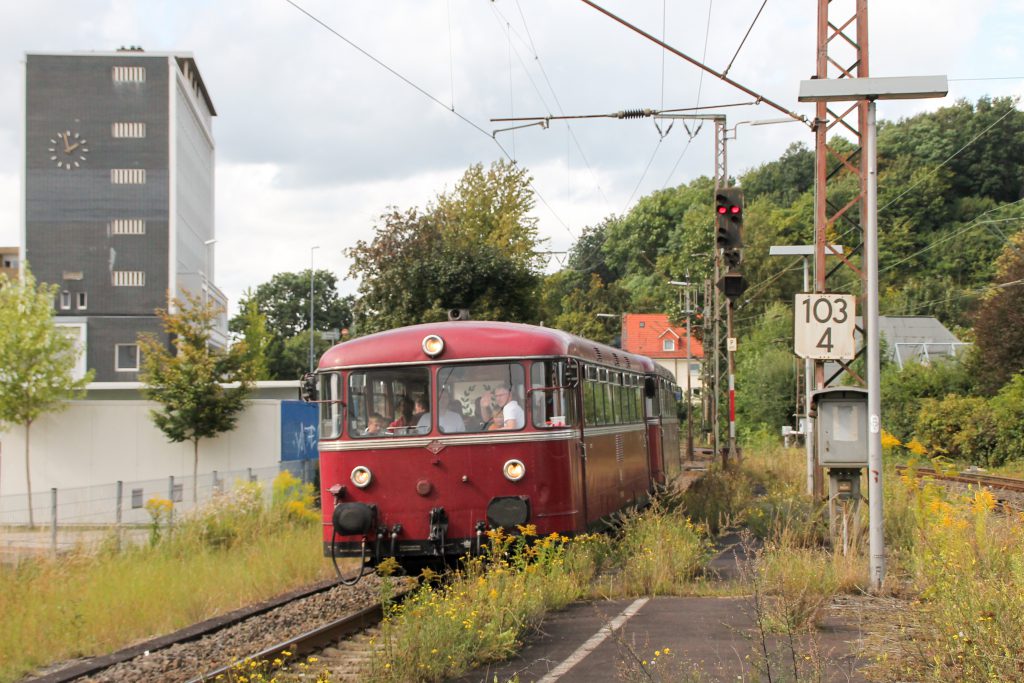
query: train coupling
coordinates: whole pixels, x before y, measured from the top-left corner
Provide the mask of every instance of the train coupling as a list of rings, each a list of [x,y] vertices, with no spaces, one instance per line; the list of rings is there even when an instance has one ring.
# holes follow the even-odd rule
[[[435,550],[439,554],[444,555],[444,544],[448,526],[448,517],[443,507],[435,507],[430,510],[429,515],[429,531],[428,540],[436,546]]]

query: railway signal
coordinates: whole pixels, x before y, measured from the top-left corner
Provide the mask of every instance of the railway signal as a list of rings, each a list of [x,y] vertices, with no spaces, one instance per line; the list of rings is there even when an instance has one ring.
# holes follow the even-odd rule
[[[747,282],[740,273],[734,270],[731,270],[722,276],[718,283],[718,288],[732,303],[743,294],[747,287]]]
[[[729,268],[734,268],[738,266],[741,259],[743,215],[743,191],[739,188],[732,187],[719,189],[716,194],[716,244],[723,252],[724,260]]]

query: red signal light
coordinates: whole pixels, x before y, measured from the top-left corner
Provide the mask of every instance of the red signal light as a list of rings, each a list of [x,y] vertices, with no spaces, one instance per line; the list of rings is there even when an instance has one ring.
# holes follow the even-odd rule
[[[727,207],[723,206],[719,206],[717,210],[719,214],[723,214],[723,215],[727,213]]]
[[[730,207],[730,212],[733,214],[739,214],[741,210],[739,206],[734,205]]]

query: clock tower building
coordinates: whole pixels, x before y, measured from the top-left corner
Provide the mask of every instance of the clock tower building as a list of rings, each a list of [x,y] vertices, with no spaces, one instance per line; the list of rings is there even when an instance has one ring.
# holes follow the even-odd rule
[[[26,58],[26,106],[23,227],[24,257],[38,280],[61,286],[54,302],[59,323],[77,336],[83,351],[78,370],[94,369],[97,382],[137,381],[141,361],[138,342],[140,332],[164,336],[154,309],[169,307],[168,294],[181,297],[188,292],[226,307],[226,299],[214,283],[214,141],[212,131],[214,107],[192,56],[187,53],[148,53],[134,47],[108,53],[28,54]],[[222,315],[215,334],[217,344],[226,344],[226,318]]]

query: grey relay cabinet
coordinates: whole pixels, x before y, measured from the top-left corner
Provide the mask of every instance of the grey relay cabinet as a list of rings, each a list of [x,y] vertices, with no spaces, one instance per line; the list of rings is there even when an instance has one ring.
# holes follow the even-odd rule
[[[867,390],[855,387],[835,387],[817,390],[811,394],[812,407],[817,417],[815,431],[818,464],[823,467],[834,468],[863,468],[867,466],[868,437],[867,400]]]

